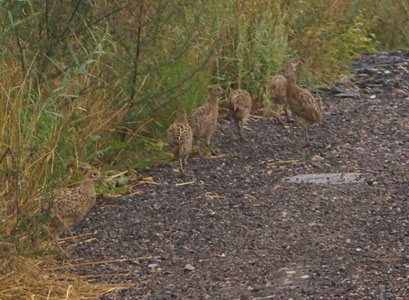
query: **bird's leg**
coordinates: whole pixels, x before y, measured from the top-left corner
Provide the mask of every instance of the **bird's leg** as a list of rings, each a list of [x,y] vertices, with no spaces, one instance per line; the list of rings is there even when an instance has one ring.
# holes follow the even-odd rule
[[[68,226],[66,227],[71,237],[76,244],[77,242],[77,238],[75,237],[74,236],[72,231],[70,227]]]
[[[304,127],[305,139],[305,143],[304,147],[310,146],[309,135],[309,127],[307,126],[308,127]]]
[[[198,139],[195,138],[193,142],[194,145],[192,145],[198,149],[199,156],[202,157],[202,155],[200,147],[200,141],[199,143]]]
[[[60,234],[56,234],[55,237],[55,243],[63,256],[66,258],[68,257],[68,253],[64,250],[59,242],[60,235],[61,233]]]
[[[199,141],[197,144],[197,146],[198,152],[200,157],[203,157],[201,150],[200,143]]]
[[[239,127],[240,137],[242,141],[247,142],[247,140],[244,136],[243,125],[243,121],[240,120],[238,124],[239,124]]]
[[[55,242],[60,251],[64,254],[65,254],[65,252],[63,248],[61,246],[58,240],[59,240],[60,236],[59,238],[59,234],[56,234],[55,237]]]
[[[278,120],[283,126],[284,124],[284,123],[281,118],[281,106],[279,105],[277,105],[278,109],[277,107],[277,114]]]
[[[240,125],[240,120],[238,119],[236,119],[236,125],[240,133],[241,128]]]
[[[180,158],[179,159],[180,170],[183,175],[186,175],[184,171],[183,160],[184,159]]]
[[[65,224],[62,219],[58,214],[54,220],[53,218],[53,222],[57,223],[55,225],[54,231],[55,230],[54,240],[56,245],[62,254],[66,256],[66,253],[59,242],[60,236],[65,230],[66,228]]]
[[[210,143],[210,137],[209,137],[205,140],[205,144],[210,151],[212,155],[216,155],[217,153],[211,148]]]
[[[284,108],[287,120],[287,122],[290,122],[291,121],[288,110],[288,105],[284,105],[286,106]]]
[[[184,157],[183,162],[183,163],[184,169],[187,163],[187,160],[189,156],[189,154],[188,154]]]

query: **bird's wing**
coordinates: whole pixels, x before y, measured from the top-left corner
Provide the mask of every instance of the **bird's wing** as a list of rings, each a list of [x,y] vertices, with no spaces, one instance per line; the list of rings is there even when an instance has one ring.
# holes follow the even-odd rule
[[[306,119],[310,120],[314,122],[319,121],[320,115],[318,106],[314,98],[311,93],[307,90],[297,87],[297,92],[292,95],[288,100],[290,105],[291,110],[297,115],[301,116]]]

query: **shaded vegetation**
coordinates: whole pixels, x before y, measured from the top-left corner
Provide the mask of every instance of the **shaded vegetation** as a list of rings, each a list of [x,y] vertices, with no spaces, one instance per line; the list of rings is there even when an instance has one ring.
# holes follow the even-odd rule
[[[139,169],[170,157],[163,141],[165,130],[172,121],[177,107],[182,106],[189,112],[207,99],[209,87],[217,83],[225,87],[248,89],[256,101],[269,105],[267,89],[270,78],[291,57],[299,57],[303,62],[300,74],[301,83],[313,89],[321,85],[331,85],[336,75],[346,72],[352,58],[363,52],[409,48],[409,4],[404,0],[378,0],[250,1],[202,1],[182,0],[175,2],[160,0],[92,1],[88,0],[50,1],[0,1],[0,251],[5,253],[12,248],[26,254],[41,251],[40,242],[46,234],[47,214],[41,210],[34,196],[81,178],[81,163],[88,163],[103,169]]]

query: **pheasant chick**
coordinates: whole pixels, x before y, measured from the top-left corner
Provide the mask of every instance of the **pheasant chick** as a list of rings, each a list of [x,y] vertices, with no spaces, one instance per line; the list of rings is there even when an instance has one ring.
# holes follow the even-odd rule
[[[72,237],[72,233],[70,227],[80,222],[90,209],[96,202],[96,194],[94,188],[94,182],[101,179],[101,173],[97,170],[89,170],[82,183],[78,187],[72,188],[64,188],[53,192],[52,196],[53,204],[51,209],[51,213],[54,218],[53,223],[55,235],[55,240],[56,244],[61,251],[61,252],[65,253],[58,241],[61,234],[66,230],[68,230]]]
[[[218,110],[218,96],[224,95],[224,89],[220,87],[216,87],[212,89],[208,102],[192,111],[191,115],[189,117],[188,121],[192,129],[194,139],[196,144],[198,141],[203,140],[208,149],[210,150],[212,155],[214,155],[217,153],[210,147],[210,140],[216,129],[217,124]],[[199,155],[202,156],[200,149],[200,143],[198,146]]]
[[[286,116],[288,122],[289,120],[288,110],[287,95],[286,91],[287,87],[287,80],[285,76],[279,73],[275,75],[272,78],[270,85],[270,98],[273,104],[277,105],[277,115],[278,119],[281,124],[285,124],[284,123],[281,118],[281,106],[284,106],[284,109]]]
[[[309,136],[309,127],[314,124],[321,122],[321,115],[319,107],[317,103],[312,95],[309,91],[304,89],[300,87],[296,84],[296,73],[295,69],[299,61],[290,61],[285,73],[287,80],[287,99],[289,107],[295,118],[299,124],[303,127],[305,136],[305,146],[310,145]]]
[[[231,92],[228,99],[228,103],[230,114],[235,121],[237,125],[239,131],[240,137],[242,140],[246,141],[243,132],[243,126],[247,119],[250,115],[252,104],[252,99],[249,93],[244,90],[238,89]]]
[[[296,65],[299,63],[299,59],[293,57],[287,64],[286,68],[279,70],[277,74],[273,76],[270,85],[270,98],[272,102],[277,106],[277,113],[278,119],[281,124],[285,124],[284,123],[281,118],[281,106],[284,106],[284,110],[286,115],[287,123],[290,119],[288,112],[289,107],[287,99],[287,87],[288,83],[285,75],[288,73],[287,69],[292,67],[292,65]]]
[[[181,173],[185,175],[184,169],[186,165],[187,159],[190,153],[192,147],[192,143],[193,135],[192,130],[188,122],[186,113],[183,108],[179,108],[177,112],[177,117],[174,123],[168,128],[167,133],[167,142],[175,156],[177,156],[179,160],[180,169]]]

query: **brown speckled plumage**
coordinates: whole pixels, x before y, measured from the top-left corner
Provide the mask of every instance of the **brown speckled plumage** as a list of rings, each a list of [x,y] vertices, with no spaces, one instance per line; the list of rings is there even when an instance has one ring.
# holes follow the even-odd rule
[[[51,197],[53,201],[51,212],[55,220],[54,224],[55,238],[56,243],[60,250],[64,252],[58,241],[60,234],[66,230],[68,230],[72,235],[70,227],[80,222],[90,209],[96,203],[96,194],[94,188],[94,182],[101,179],[101,173],[96,170],[90,170],[86,175],[82,183],[78,187],[72,188],[64,188],[53,192]]]
[[[235,121],[237,125],[241,139],[245,140],[243,132],[243,125],[247,119],[250,115],[252,104],[252,99],[249,93],[244,90],[238,89],[231,92],[228,98],[228,103],[230,114]]]
[[[281,106],[284,106],[284,110],[286,114],[287,120],[288,122],[289,118],[288,112],[287,93],[286,91],[287,87],[287,80],[285,76],[279,73],[275,75],[274,75],[271,81],[270,86],[270,98],[273,104],[274,103],[277,107],[277,116],[280,123],[284,124],[284,123],[281,118]]]
[[[287,99],[287,88],[288,84],[286,75],[288,72],[288,68],[291,68],[299,63],[299,60],[295,58],[289,60],[286,67],[278,72],[272,78],[270,85],[270,98],[272,102],[277,106],[277,116],[280,123],[284,124],[281,118],[281,106],[283,106],[287,118],[287,122],[290,120],[288,112],[289,107]]]
[[[210,146],[210,140],[216,129],[217,124],[218,110],[218,101],[217,97],[224,94],[224,90],[220,87],[216,87],[212,89],[210,97],[207,103],[196,109],[192,111],[191,115],[189,117],[188,121],[192,129],[193,135],[195,139],[195,143],[198,141],[203,140],[205,144],[209,149],[214,156],[215,153]],[[199,143],[198,148],[199,153],[201,156],[200,145]]]
[[[186,112],[181,107],[177,112],[177,117],[174,123],[168,128],[167,133],[167,142],[175,156],[177,156],[179,160],[180,168],[182,174],[185,174],[184,170],[186,163],[192,147],[192,143],[193,135],[192,130],[188,122]]]
[[[298,123],[303,127],[305,135],[305,144],[306,146],[310,144],[309,139],[309,127],[314,124],[321,122],[321,116],[319,107],[314,98],[310,92],[300,87],[296,83],[296,74],[295,69],[298,61],[290,61],[285,73],[287,80],[287,99],[289,107]]]

